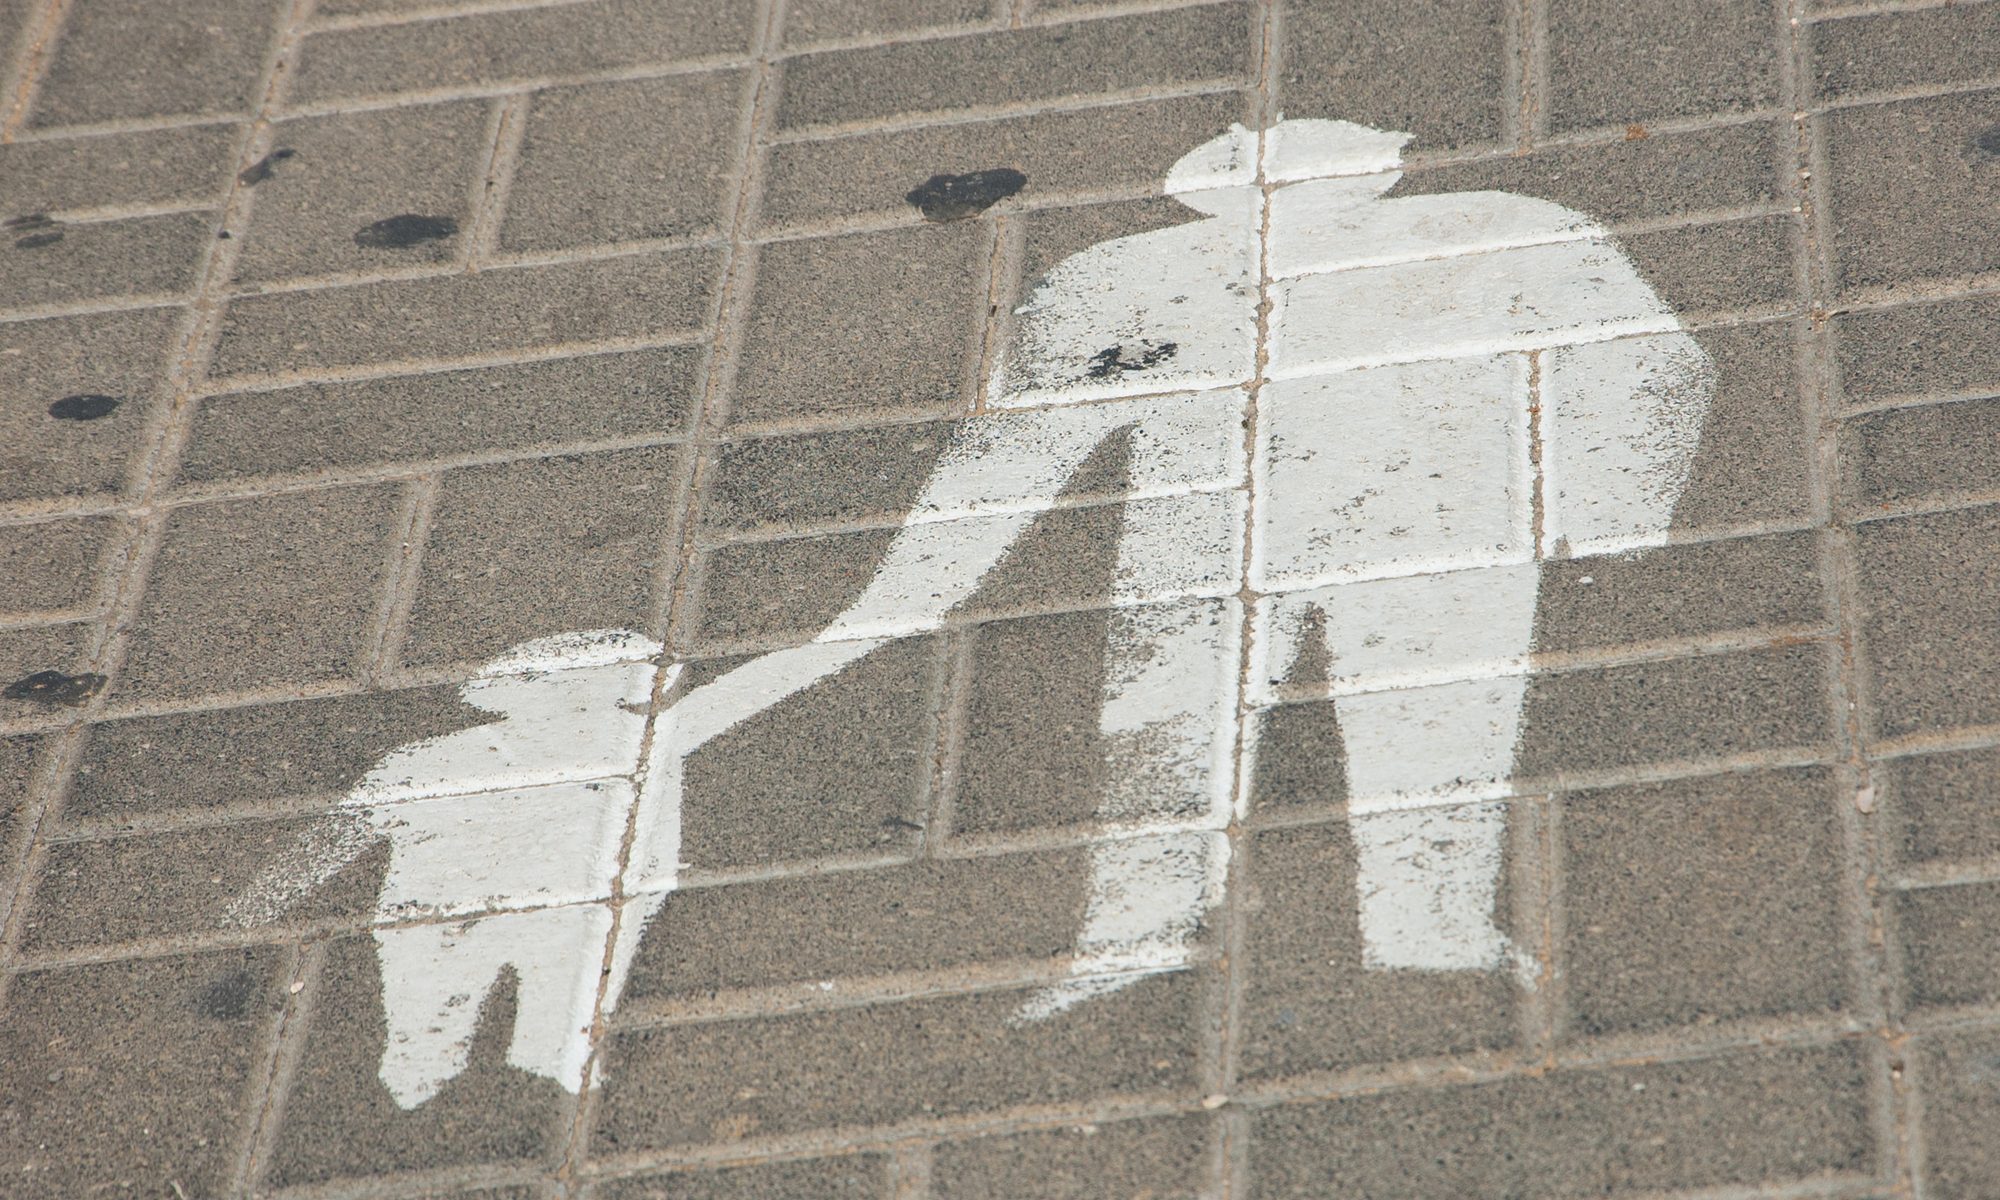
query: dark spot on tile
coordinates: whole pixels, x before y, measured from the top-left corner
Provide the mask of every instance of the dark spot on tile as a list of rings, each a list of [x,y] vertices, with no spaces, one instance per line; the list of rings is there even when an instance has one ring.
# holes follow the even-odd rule
[[[16,236],[15,247],[23,249],[36,249],[63,241],[64,233],[60,223],[45,213],[35,213],[8,219],[0,226]]]
[[[452,217],[403,214],[375,222],[359,230],[354,236],[355,244],[365,248],[397,249],[413,247],[425,242],[446,239],[458,233],[458,224]]]
[[[1087,374],[1090,378],[1099,379],[1115,378],[1132,371],[1142,371],[1172,358],[1178,350],[1177,343],[1143,341],[1133,348],[1122,345],[1110,347],[1093,356]]]
[[[2000,159],[2000,124],[1988,128],[1975,135],[1972,144],[1974,150],[1982,157],[1993,159]]]
[[[105,675],[90,673],[71,676],[58,671],[50,670],[34,673],[7,685],[0,695],[4,699],[26,701],[51,706],[80,706],[101,689],[106,681]]]
[[[52,403],[48,409],[49,416],[57,419],[75,421],[93,421],[107,416],[119,407],[121,400],[112,396],[97,394],[77,394],[64,397]]]
[[[223,977],[209,986],[199,998],[197,1009],[205,1015],[220,1020],[233,1020],[241,1018],[248,1012],[256,990],[256,981],[249,972],[238,971]]]
[[[278,148],[267,154],[238,174],[238,182],[247,186],[254,186],[273,177],[276,164],[294,156],[296,152],[290,148]]]
[[[904,197],[908,203],[918,208],[926,219],[937,222],[961,220],[975,216],[999,201],[1019,193],[1028,181],[1026,175],[1014,168],[997,168],[959,175],[935,174]]]

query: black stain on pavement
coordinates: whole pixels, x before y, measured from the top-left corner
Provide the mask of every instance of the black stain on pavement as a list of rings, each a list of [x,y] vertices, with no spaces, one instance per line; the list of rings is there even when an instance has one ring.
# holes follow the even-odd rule
[[[1118,378],[1128,372],[1143,371],[1172,358],[1177,352],[1178,347],[1176,342],[1156,342],[1145,341],[1134,347],[1119,345],[1106,348],[1092,357],[1087,376],[1094,379]]]
[[[60,420],[77,421],[93,421],[108,416],[120,406],[121,401],[115,397],[98,394],[77,394],[64,397],[52,403],[48,409],[49,416]]]
[[[274,177],[276,164],[294,156],[296,150],[281,147],[272,151],[239,173],[238,182],[246,186],[255,186]]]
[[[0,229],[5,229],[9,235],[15,237],[14,247],[22,249],[36,249],[63,241],[64,233],[60,223],[45,213],[36,213],[12,218],[0,224]]]
[[[905,195],[906,202],[918,208],[926,219],[935,222],[949,222],[973,217],[1000,201],[1021,192],[1027,181],[1025,174],[1015,168],[997,168],[959,175],[936,174]]]
[[[34,673],[7,685],[0,695],[6,699],[31,702],[47,706],[80,706],[101,689],[107,680],[104,675],[91,673],[70,675],[57,671],[49,670]]]
[[[442,240],[456,235],[459,231],[457,222],[452,217],[403,214],[375,222],[356,232],[353,239],[357,245],[366,248],[397,249],[410,248],[426,242]]]
[[[237,971],[223,977],[206,988],[198,1001],[198,1008],[204,1015],[220,1020],[236,1020],[246,1015],[258,989],[257,981],[249,972]]]

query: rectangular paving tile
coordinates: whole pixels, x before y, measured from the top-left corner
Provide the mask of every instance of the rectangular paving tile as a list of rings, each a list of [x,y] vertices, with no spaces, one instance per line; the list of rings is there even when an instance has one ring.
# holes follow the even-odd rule
[[[887,853],[914,849],[913,833],[923,825],[936,734],[933,724],[939,649],[931,638],[887,642],[842,671],[752,716],[707,744],[688,759],[682,815],[682,859],[695,868],[741,867],[858,853]],[[740,660],[691,664],[683,688],[707,682]]]
[[[1227,791],[1218,740],[1235,693],[1237,608],[1218,600],[1193,600],[1140,607],[1074,612],[990,622],[970,637],[971,677],[952,780],[953,830],[974,834],[1101,823],[1200,820]],[[1165,658],[1174,662],[1172,681],[1154,684],[1176,693],[1175,711],[1139,715],[1131,701],[1146,661]]]
[[[1628,125],[1673,118],[1742,112],[1771,104],[1778,98],[1777,6],[1765,0],[1587,0],[1576,0],[1552,8],[1549,15],[1549,126],[1557,132],[1603,125]]]
[[[70,7],[31,112],[31,124],[40,127],[186,114],[247,112],[255,106],[265,58],[288,6],[278,0],[178,0],[170,5],[143,0],[81,0]]]
[[[95,602],[100,582],[102,559],[117,531],[109,519],[70,519],[0,526],[0,613],[13,615],[52,614],[81,610]]]
[[[1211,1140],[1210,1118],[1197,1114],[1110,1122],[950,1141],[937,1146],[932,1157],[931,1195],[938,1200],[1012,1200],[1031,1195],[1043,1200],[1101,1200],[1106,1197],[1145,1197],[1149,1200],[1192,1200],[1204,1194]]]
[[[1982,508],[1866,523],[1858,529],[1861,615],[1871,705],[1866,710],[1878,735],[1892,737],[2000,720],[2000,699],[1985,682],[2000,665],[2000,640],[1985,617],[2000,581],[2000,509]]]
[[[9,216],[128,204],[185,202],[200,205],[215,204],[234,164],[233,153],[242,128],[232,124],[207,124],[136,132],[16,142],[0,146],[0,210]]]
[[[1015,285],[1015,302],[1025,299],[1049,272],[1070,255],[1110,240],[1172,227],[1200,219],[1200,215],[1173,197],[1162,196],[1108,203],[1032,210],[1014,218],[1023,231],[1020,278],[1003,282]]]
[[[595,3],[473,13],[439,20],[318,32],[304,40],[290,100],[297,104],[321,104],[341,98],[440,88],[496,87],[524,80],[748,53],[754,5],[741,0],[599,0]]]
[[[191,289],[215,236],[212,217],[204,213],[179,213],[99,222],[63,222],[24,234],[14,228],[4,231],[14,242],[2,250],[20,269],[0,278],[0,307],[29,307],[128,297],[172,297]]]
[[[907,196],[931,177],[1011,168],[1025,176],[1019,204],[1123,188],[1145,190],[1156,188],[1179,157],[1248,118],[1244,93],[1231,91],[1100,108],[780,144],[772,149],[761,207],[762,221],[776,226],[863,216],[920,215]]]
[[[892,530],[873,530],[857,533],[722,546],[699,557],[698,609],[690,625],[684,625],[681,638],[693,647],[768,638],[811,639],[866,589],[896,532]]]
[[[1704,224],[1623,236],[1618,242],[1646,274],[1660,296],[1685,323],[1694,323],[1718,314],[1793,308],[1795,297],[1794,248],[1798,227],[1795,217],[1780,215],[1714,224]]]
[[[1212,82],[1248,82],[1255,46],[1254,23],[1247,5],[1224,3],[1051,26],[801,55],[784,63],[778,122],[785,130],[1035,100],[1055,100],[1142,87],[1164,87]]]
[[[2000,1037],[1988,1030],[1926,1036],[1917,1042],[1918,1081],[1923,1097],[1922,1135],[1925,1149],[1924,1178],[1935,1195],[1973,1197],[2000,1189],[2000,1151],[1990,1133],[2000,1116],[2000,1096],[1996,1096],[1994,1074],[1996,1061],[2000,1061]]]
[[[2000,371],[1982,336],[2000,316],[2000,297],[1970,297],[1839,316],[1833,323],[1842,400],[1853,406],[1935,394],[1989,393],[2000,389]]]
[[[953,439],[956,423],[936,421],[890,425],[869,429],[747,438],[723,444],[711,465],[699,513],[703,531],[709,535],[854,522],[890,523],[901,520],[916,504],[938,460]]]
[[[1909,1003],[1915,1007],[1989,1004],[2000,997],[2000,953],[1980,931],[1991,929],[2000,918],[2000,884],[1987,882],[1909,889],[1896,897],[1894,910],[1902,947],[1904,989]]]
[[[738,128],[747,105],[746,74],[738,70],[541,90],[533,95],[500,235],[500,245],[507,250],[537,250],[605,242],[717,235],[729,217],[723,206],[738,157]]]
[[[1683,530],[1731,530],[1750,524],[1810,524],[1815,521],[1808,470],[1808,426],[1796,371],[1796,327],[1786,320],[1700,329],[1692,334],[1712,363],[1715,385],[1688,480],[1674,511],[1673,527]]]
[[[1842,933],[1842,845],[1834,806],[1842,800],[1828,770],[1810,769],[1713,777],[1563,796],[1559,826],[1565,940],[1558,953],[1570,1032],[1584,1035],[1698,1024],[1744,1016],[1827,1013],[1845,1006],[1847,986]]]
[[[1360,925],[1356,839],[1348,823],[1260,831],[1248,846],[1249,876],[1261,909],[1250,925],[1242,970],[1248,983],[1243,1010],[1242,1071],[1247,1079],[1267,1080],[1322,1070],[1508,1047],[1516,1041],[1518,990],[1511,971],[1438,971],[1378,969],[1366,964]],[[1509,902],[1503,885],[1495,917],[1504,931]]]
[[[129,456],[139,450],[180,315],[175,309],[157,309],[0,324],[0,392],[10,399],[0,410],[0,491],[0,501],[100,495],[120,489]]]
[[[2000,400],[1987,399],[1915,406],[1858,417],[1845,424],[1842,433],[1843,497],[1858,515],[1903,504],[1948,501],[1952,496],[1991,491],[2000,475]]]
[[[1236,578],[1235,552],[1240,548],[1240,499],[1233,493],[1206,492],[1081,507],[1056,508],[1038,517],[1019,537],[1005,560],[982,577],[974,593],[951,611],[954,619],[1116,602],[1226,593]],[[697,644],[731,645],[749,640],[804,639],[816,634],[866,589],[895,531],[870,531],[723,546],[704,555],[701,606],[688,634]],[[1019,525],[1010,517],[978,516],[910,525],[911,549],[923,548],[942,564],[949,558],[980,562],[974,549],[986,535],[961,527],[959,522],[999,522],[1003,532]],[[1117,571],[1117,547],[1128,526],[1136,521],[1156,530],[1180,530],[1181,559]],[[895,608],[906,612],[929,602],[913,594]]]
[[[977,963],[1016,962],[1042,965],[1072,953],[1083,914],[1089,863],[1085,850],[921,861],[887,868],[683,890],[670,895],[650,925],[624,995],[624,1009],[646,999],[699,997],[728,989],[806,984],[903,972],[947,971]]]
[[[1000,0],[800,0],[787,6],[784,23],[784,43],[790,48],[818,41],[869,36],[885,37],[928,28],[981,23],[1006,16],[1008,9]]]
[[[119,690],[125,696],[185,696],[235,688],[336,679],[356,670],[382,578],[397,500],[392,487],[365,487],[191,506],[174,512],[150,579]]]
[[[1507,6],[1497,0],[1455,0],[1423,6],[1331,5],[1305,0],[1289,0],[1282,10],[1278,97],[1285,117],[1348,120],[1416,135],[1415,152],[1496,142],[1502,131],[1502,88],[1505,75]]]
[[[1180,973],[1149,978],[1047,1020],[1019,1023],[1009,1020],[1031,992],[997,991],[768,1018],[707,1022],[614,1033],[605,1056],[607,1080],[592,1139],[593,1153],[619,1153],[754,1134],[769,1136],[833,1127],[962,1114],[1019,1105],[1137,1094],[1183,1093],[1191,1087],[1198,1046],[1194,1008],[1199,979]]]
[[[1823,117],[1829,163],[1827,183],[1833,217],[1833,260],[1839,286],[1853,288],[1979,274],[2000,267],[2000,251],[1993,249],[1989,232],[1991,214],[2000,197],[2000,92],[1981,92],[1838,110]],[[1994,141],[1995,149],[1985,149],[1983,139]]]
[[[1281,1106],[1257,1113],[1251,1130],[1252,1195],[1260,1200],[1305,1200],[1335,1190],[1384,1198],[1488,1195],[1593,1196],[1770,1183],[1868,1171],[1875,1154],[1859,1048],[1846,1045],[1804,1050],[1748,1050],[1713,1059],[1591,1071],[1564,1071],[1532,1079],[1397,1091],[1324,1103]]]
[[[1614,222],[1774,203],[1782,197],[1791,145],[1788,127],[1772,122],[1753,122],[1602,144],[1548,147],[1525,154],[1413,171],[1402,177],[1397,195],[1421,195],[1460,191],[1499,190],[1539,197],[1576,209],[1600,221]]]
[[[175,1185],[193,1196],[226,1193],[239,1144],[254,1117],[253,1083],[265,1066],[264,1043],[284,1002],[285,968],[281,951],[263,948],[28,971],[12,979],[0,1026],[0,1087],[10,1099],[11,1119],[0,1123],[0,1162],[8,1163],[8,1194],[21,1200],[62,1200],[123,1190],[170,1195]]]
[[[685,1170],[640,1175],[597,1183],[585,1193],[587,1200],[879,1200],[887,1194],[889,1159],[879,1153],[856,1153],[833,1158],[785,1161],[707,1170]]]
[[[467,980],[466,1000],[479,1012],[462,1071],[423,1104],[409,1109],[398,1104],[379,1076],[386,1036],[380,967],[374,942],[365,936],[333,940],[314,986],[305,1043],[261,1186],[271,1189],[350,1178],[478,1164],[548,1165],[568,1129],[569,1098],[555,1081],[508,1066],[509,1031],[519,1012],[516,986],[508,980]]]
[[[1254,749],[1248,792],[1250,811],[1257,813],[1314,805],[1326,810],[1346,803],[1350,795],[1347,780],[1348,762],[1335,702],[1324,701],[1266,706],[1245,716]],[[1327,680],[1328,657],[1323,643],[1298,656],[1287,678],[1288,682],[1324,684]]]
[[[1500,572],[1478,569],[1351,582],[1264,597],[1257,602],[1258,699],[1302,696],[1334,683],[1349,691],[1377,679],[1423,670],[1435,678],[1467,678],[1467,671],[1525,668],[1535,660],[1494,646],[1490,632],[1465,624],[1461,615],[1500,580],[1532,583],[1538,588],[1532,649],[1538,655],[1569,654],[1672,639],[1819,624],[1825,619],[1813,537],[1807,533],[1707,542],[1519,566]],[[1322,660],[1337,645],[1338,666]],[[1304,670],[1307,658],[1320,666]]]
[[[457,687],[444,686],[107,721],[92,726],[61,818],[68,823],[105,827],[159,814],[239,806],[304,809],[329,805],[341,798],[386,754],[404,743],[438,737],[492,720],[492,716],[460,701]]]
[[[1813,87],[1818,98],[1838,99],[1866,93],[1976,81],[1996,74],[1989,48],[2000,34],[2000,11],[1983,5],[1946,5],[1813,22],[1809,27]]]
[[[1986,748],[1896,758],[1875,764],[1873,772],[1893,814],[1891,829],[1900,829],[1900,860],[1911,865],[1950,862],[1972,862],[2000,856],[2000,820],[1996,820],[1995,800],[2000,800],[2000,749]]]
[[[1828,650],[1821,646],[1793,646],[1531,677],[1516,770],[1521,776],[1638,766],[1647,763],[1785,750],[1800,753],[1825,752],[1832,734]]]
[[[631,437],[668,437],[686,432],[703,382],[703,355],[698,348],[668,347],[373,380],[211,396],[202,400],[177,476],[183,484],[237,480],[256,476],[358,468],[461,454],[534,451],[572,442]]]
[[[1111,745],[1099,729],[1114,612],[1099,610],[995,622],[979,627],[972,636],[972,681],[953,780],[953,830],[960,833],[982,834],[1090,823],[1096,819],[1107,792]]]
[[[1813,537],[1797,533],[1665,547],[1631,554],[1558,561],[1543,565],[1534,649],[1544,653],[1609,648],[1624,644],[1813,623],[1824,620],[1824,603]]]
[[[254,207],[235,273],[239,280],[253,281],[385,269],[450,260],[461,253],[476,185],[488,162],[488,104],[476,100],[295,119],[272,126],[270,155],[260,165],[269,174],[254,184]]]
[[[1063,410],[1057,420],[1048,412],[996,413],[960,421],[898,424],[867,429],[746,438],[725,445],[711,473],[701,512],[705,532],[762,531],[864,522],[886,524],[905,520],[1004,509],[1061,497],[1069,503],[1222,486],[1242,478],[1241,422],[1246,399],[1241,392],[1219,391],[1097,404]],[[1065,477],[1060,470],[1067,460],[1053,454],[1036,467],[967,477],[959,487],[926,495],[926,485],[941,458],[952,447],[993,445],[1057,447],[1095,437],[1098,446]],[[1126,439],[1145,439],[1145,455],[1118,452]]]
[[[236,931],[242,922],[232,903],[312,833],[320,818],[244,823],[164,834],[54,843],[50,846],[29,906],[22,916],[23,948],[28,954],[66,952],[146,940]],[[362,926],[373,913],[383,855],[375,854],[269,917],[280,924],[333,920]]]
[[[562,457],[460,469],[444,475],[424,556],[404,659],[410,663],[485,660],[516,642],[583,629],[638,629],[648,622],[656,567],[662,556],[676,552],[671,540],[681,451],[671,446]]]
[[[542,267],[492,269],[477,273],[240,298],[230,304],[212,370],[216,376],[373,364],[409,359],[464,356],[618,338],[695,335],[709,320],[717,257],[709,251],[694,251],[612,258]]]
[[[900,413],[939,414],[964,393],[976,351],[977,322],[986,311],[982,277],[988,243],[977,225],[965,225],[785,242],[766,246],[760,255],[747,330],[730,403],[731,422],[738,427],[802,419]]]

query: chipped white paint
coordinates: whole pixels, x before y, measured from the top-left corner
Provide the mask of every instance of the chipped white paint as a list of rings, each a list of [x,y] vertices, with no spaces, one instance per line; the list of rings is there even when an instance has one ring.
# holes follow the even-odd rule
[[[354,790],[350,810],[285,856],[231,911],[243,923],[272,919],[380,836],[391,843],[377,936],[392,1036],[380,1072],[399,1104],[420,1104],[463,1067],[480,1000],[505,970],[520,980],[520,1010],[508,1061],[574,1088],[584,1086],[597,999],[615,1006],[644,930],[680,879],[682,789],[689,757],[730,730],[895,639],[940,629],[1111,437],[1129,438],[1100,734],[1111,768],[1070,977],[1029,998],[1016,1019],[1043,1020],[1146,975],[1186,968],[1227,875],[1230,820],[1241,812],[1255,751],[1240,718],[1242,596],[1253,602],[1248,705],[1317,686],[1333,699],[1345,746],[1366,968],[1492,971],[1517,957],[1493,919],[1536,606],[1540,559],[1658,545],[1686,479],[1711,387],[1707,358],[1598,224],[1557,204],[1493,192],[1390,198],[1407,136],[1336,121],[1285,121],[1261,136],[1238,128],[1185,155],[1164,183],[1198,218],[1082,250],[1051,270],[1019,309],[982,416],[961,423],[865,591],[809,644],[769,652],[683,692],[655,668],[659,647],[634,633],[604,632],[533,642],[490,666],[463,694],[499,721],[394,751]],[[1286,678],[1311,638],[1323,638],[1328,677],[1313,685]],[[1250,388],[1258,391],[1254,446],[1245,443]],[[1259,379],[1258,311],[1271,302]]]
[[[1529,561],[1533,553],[1533,491],[1526,398],[1529,370],[1524,356],[1508,355],[1417,363],[1273,382],[1260,415],[1256,468],[1262,518],[1254,531],[1252,587],[1261,592],[1290,590],[1342,578],[1359,579]]]
[[[377,1074],[398,1103],[407,1109],[423,1102],[465,1067],[483,998],[506,971],[518,979],[517,1012],[507,1054],[509,1065],[556,1080],[573,1091],[579,1086],[590,1050],[589,1031],[611,913],[607,905],[593,904],[501,913],[459,923],[411,925],[378,929],[375,934],[389,1036]]]
[[[1497,608],[1493,600],[1533,594],[1540,569],[1531,562],[1483,568],[1396,576],[1269,595],[1257,604],[1253,642],[1258,650],[1253,702],[1272,703],[1298,655],[1310,649],[1303,642],[1317,612],[1331,660],[1325,691],[1334,696],[1520,673],[1528,668],[1526,649],[1533,617],[1532,604]],[[1483,610],[1483,620],[1467,621],[1466,614]]]
[[[1358,911],[1365,967],[1372,969],[1485,970],[1507,967],[1517,957],[1505,936],[1495,927],[1493,916],[1502,860],[1506,815],[1503,804],[1483,803],[1354,816],[1350,827],[1357,854]]]
[[[1071,256],[1053,270],[1017,313],[1016,345],[995,370],[993,402],[1001,406],[1065,403],[1115,396],[1240,385],[1254,375],[1262,194],[1255,186],[1203,187],[1212,177],[1205,174],[1191,181],[1170,176],[1167,191],[1212,218],[1100,244]]]
[[[1242,288],[1164,286],[1160,263],[1192,259],[1174,278],[1239,276],[1257,256],[1221,226],[1233,220],[1268,222],[1264,255],[1271,308],[1252,485],[1258,501],[1246,588],[1259,596],[1253,699],[1264,700],[1297,653],[1308,614],[1320,611],[1346,755],[1366,964],[1372,968],[1493,969],[1511,960],[1493,915],[1505,828],[1503,808],[1489,802],[1510,793],[1542,558],[1659,544],[1685,481],[1711,388],[1706,357],[1623,254],[1588,217],[1542,200],[1488,192],[1388,199],[1406,137],[1340,122],[1289,121],[1265,135],[1260,179],[1254,136],[1240,129],[1192,153],[1168,181],[1203,189],[1205,221],[1101,244],[1052,271],[1019,314],[1018,357],[1004,363],[1000,403],[1092,394],[1077,367],[1109,345],[1159,344],[1147,321],[1154,314],[1185,338],[1201,366],[1243,361],[1238,331],[1255,310]],[[1212,198],[1260,181],[1267,201],[1256,211]],[[1167,386],[1165,363],[1119,377],[1120,387]],[[1130,895],[1132,878],[1099,871],[1097,895]],[[1094,948],[1079,952],[1079,971],[1103,970],[1116,957]],[[1158,929],[1187,917],[1162,888]],[[1205,319],[1189,319],[1195,305],[1215,305]],[[1159,943],[1127,930],[1132,946]]]
[[[1138,978],[1181,967],[1188,962],[1205,913],[1222,899],[1229,854],[1229,841],[1221,832],[1193,832],[1173,835],[1106,840],[1093,847],[1093,881],[1070,979],[1037,992],[1021,1008],[1016,1019],[1040,1021],[1085,1000],[1111,992]]]

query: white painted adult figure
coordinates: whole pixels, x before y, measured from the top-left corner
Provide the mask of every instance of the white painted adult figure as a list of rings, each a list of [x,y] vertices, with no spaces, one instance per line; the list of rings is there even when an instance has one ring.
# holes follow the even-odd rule
[[[895,638],[935,630],[1003,559],[1107,436],[1127,432],[1132,490],[1119,547],[1101,729],[1111,762],[1086,911],[1070,978],[1029,999],[1018,1016],[1031,1021],[1190,960],[1193,936],[1222,892],[1230,824],[1254,750],[1240,714],[1266,701],[1308,626],[1325,628],[1344,749],[1367,968],[1494,971],[1515,958],[1494,917],[1504,830],[1542,560],[1659,545],[1687,476],[1712,386],[1707,357],[1598,225],[1561,205],[1494,191],[1388,199],[1408,136],[1337,121],[1293,120],[1259,134],[1237,128],[1184,156],[1164,186],[1202,219],[1093,246],[1058,265],[1025,303],[981,417],[963,422],[865,592],[808,644],[767,654],[674,697],[650,728],[623,706],[651,694],[657,645],[623,630],[571,635],[522,646],[466,688],[467,700],[505,715],[496,723],[395,751],[352,796],[357,820],[276,864],[236,908],[240,920],[261,920],[385,833],[393,843],[382,917],[510,911],[464,923],[379,927],[390,1037],[380,1073],[400,1104],[419,1104],[462,1067],[482,991],[510,964],[521,987],[511,1063],[583,1087],[592,1011],[614,1007],[639,938],[679,879],[681,782],[688,757],[723,733]],[[1254,604],[1251,691],[1241,695],[1238,633],[1243,596]],[[629,818],[632,851],[613,887]]]

